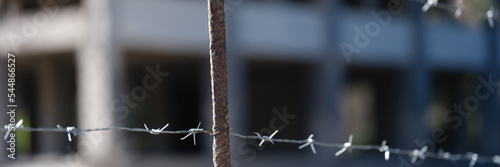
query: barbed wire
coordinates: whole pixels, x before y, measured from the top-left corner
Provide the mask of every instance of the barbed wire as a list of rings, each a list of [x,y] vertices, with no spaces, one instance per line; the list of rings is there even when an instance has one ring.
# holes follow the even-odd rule
[[[256,132],[252,135],[246,135],[231,131],[229,135],[245,139],[260,140],[259,147],[267,142],[272,144],[279,143],[286,143],[297,144],[299,150],[309,146],[313,154],[317,154],[316,146],[340,149],[333,155],[337,157],[341,155],[347,151],[352,152],[353,150],[376,151],[383,153],[385,161],[389,161],[391,154],[409,156],[411,159],[411,163],[415,163],[419,159],[424,160],[428,158],[451,161],[469,161],[469,167],[473,167],[477,163],[487,163],[500,165],[500,155],[488,156],[477,154],[479,153],[470,152],[463,154],[457,154],[446,152],[441,149],[437,152],[428,151],[428,146],[426,145],[421,148],[415,149],[403,149],[390,147],[384,139],[380,145],[355,145],[353,142],[353,135],[351,134],[346,142],[342,143],[332,143],[316,141],[314,138],[314,134],[310,134],[306,139],[293,139],[273,138],[279,131],[277,130],[269,136],[262,135]],[[184,140],[191,136],[193,137],[193,144],[196,145],[196,134],[200,133],[214,135],[212,131],[200,128],[201,121],[196,128],[191,128],[187,130],[166,130],[169,125],[168,123],[161,128],[151,129],[144,123],[144,128],[114,127],[86,129],[80,129],[73,126],[63,127],[58,125],[54,128],[46,127],[24,127],[22,118],[18,123],[5,125],[1,131],[6,132],[3,140],[7,140],[10,134],[17,130],[19,131],[40,132],[58,132],[67,133],[68,141],[72,143],[71,133],[74,137],[78,135],[85,136],[87,132],[110,131],[125,131],[149,133],[153,135],[168,134],[188,134],[179,140]],[[454,12],[454,17],[460,18],[464,12],[470,13],[488,21],[489,26],[493,29],[495,20],[499,19],[499,12],[492,4],[488,11],[484,12],[471,9],[466,7],[462,0],[457,0],[455,4],[441,3],[437,0],[409,0],[423,4],[422,8],[422,12],[426,12],[431,8],[438,8]]]
[[[309,146],[314,154],[317,154],[315,146],[334,148],[341,149],[335,153],[335,156],[339,156],[346,151],[351,152],[354,150],[359,150],[370,151],[368,150],[378,151],[384,154],[384,158],[387,162],[390,158],[390,154],[401,155],[405,155],[410,157],[413,164],[419,159],[424,160],[428,158],[451,161],[451,162],[462,161],[469,161],[469,167],[473,167],[477,163],[486,163],[500,165],[500,155],[490,156],[485,156],[470,152],[463,154],[455,154],[438,149],[438,152],[434,152],[428,151],[428,146],[426,145],[421,148],[412,150],[389,147],[386,141],[382,141],[381,145],[357,145],[353,144],[353,135],[351,134],[347,142],[343,143],[336,143],[320,142],[313,139],[314,135],[312,133],[307,139],[285,139],[273,138],[279,132],[277,130],[269,136],[262,135],[257,132],[254,132],[255,135],[246,135],[235,132],[230,132],[230,135],[244,139],[248,139],[261,140],[258,147],[261,147],[266,141],[272,144],[279,143],[284,143],[299,144],[298,150]],[[57,125],[57,128],[39,127],[41,128],[25,127],[22,125],[23,121],[22,119],[16,124],[7,124],[1,131],[6,132],[4,139],[5,141],[9,135],[9,134],[17,130],[33,132],[60,132],[68,134],[68,140],[72,142],[71,134],[85,136],[87,132],[110,131],[124,131],[149,133],[153,135],[166,134],[188,134],[179,140],[183,140],[192,135],[194,141],[194,145],[196,145],[196,134],[201,133],[213,135],[212,131],[200,128],[201,122],[199,123],[197,128],[192,128],[188,130],[164,130],[169,126],[168,122],[164,127],[156,129],[149,129],[145,123],[143,128],[116,127],[85,129],[80,129],[73,126],[65,127]]]
[[[458,20],[462,14],[463,13],[470,13],[479,17],[479,18],[487,20],[490,27],[493,28],[494,26],[494,21],[498,19],[500,14],[499,14],[498,10],[494,7],[494,4],[491,5],[488,11],[484,12],[467,8],[464,3],[463,0],[457,0],[456,3],[452,4],[444,3],[439,3],[438,0],[408,0],[423,4],[422,8],[422,12],[426,12],[431,8],[439,8],[444,10],[448,10],[452,12],[455,12],[454,15]]]

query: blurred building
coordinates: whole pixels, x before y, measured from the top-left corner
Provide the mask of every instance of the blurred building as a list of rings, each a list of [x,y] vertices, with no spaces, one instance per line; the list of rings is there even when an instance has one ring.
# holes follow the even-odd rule
[[[491,29],[485,20],[465,11],[459,20],[453,17],[454,11],[431,8],[427,13],[421,13],[422,3],[404,0],[342,0],[226,0],[227,56],[229,87],[230,123],[233,131],[245,134],[256,132],[266,135],[278,129],[277,138],[305,139],[312,133],[317,141],[343,143],[352,132],[355,144],[380,144],[385,138],[390,146],[405,149],[415,149],[429,143],[432,151],[443,150],[458,153],[474,152],[491,156],[500,153],[500,103],[499,99],[500,35],[498,25]],[[142,128],[145,122],[149,128],[159,128],[170,122],[169,130],[193,129],[201,120],[203,129],[211,129],[211,99],[209,71],[207,1],[196,0],[0,0],[0,52],[4,59],[8,53],[16,54],[16,95],[18,107],[17,119],[24,118],[24,126],[37,127],[75,126],[81,128],[121,126]],[[8,159],[6,150],[0,152],[2,166],[212,166],[211,136],[201,134],[197,136],[198,143],[194,147],[190,137],[180,142],[181,135],[157,135],[127,132],[90,132],[69,142],[65,133],[19,132],[18,133],[16,161]],[[255,141],[231,137],[233,166],[395,166],[411,160],[405,156],[393,156],[387,163],[380,152],[358,152],[334,158],[335,148],[317,148],[319,154],[313,155],[309,149],[297,150],[297,145],[283,144],[258,146]],[[467,10],[486,11],[493,4],[489,0],[465,3]],[[423,166],[448,166],[465,164],[426,159]],[[1,63],[0,73],[6,73],[6,63]],[[1,104],[7,105],[7,97],[2,96]],[[7,117],[1,116],[2,122],[7,122]],[[5,142],[0,142],[1,147],[7,147]],[[455,4],[450,0],[442,3]],[[8,90],[0,89],[4,95]]]

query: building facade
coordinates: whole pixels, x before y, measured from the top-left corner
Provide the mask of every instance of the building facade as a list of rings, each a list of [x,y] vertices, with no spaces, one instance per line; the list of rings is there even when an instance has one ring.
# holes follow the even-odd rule
[[[500,101],[498,88],[500,65],[500,35],[498,26],[490,29],[486,20],[466,13],[459,19],[454,19],[452,11],[431,8],[426,14],[421,12],[422,3],[404,0],[380,1],[356,0],[342,1],[320,0],[226,0],[227,52],[230,122],[233,131],[245,134],[256,132],[267,135],[278,129],[277,138],[306,139],[311,133],[319,141],[344,143],[350,134],[354,134],[354,144],[377,144],[387,139],[389,146],[407,149],[416,149],[428,144],[436,153],[438,148],[455,153],[475,152],[490,156],[500,154]],[[211,129],[211,107],[207,1],[191,0],[20,0],[0,0],[0,55],[11,53],[17,56],[16,70],[17,118],[25,120],[24,126],[37,127],[75,126],[79,128],[92,128],[121,126],[142,128],[145,122],[150,128],[159,128],[170,122],[169,130],[193,129],[201,120],[203,129]],[[211,136],[198,134],[196,147],[191,140],[179,140],[183,135],[156,135],[118,131],[106,132],[90,132],[69,142],[65,133],[19,132],[18,136],[16,161],[8,159],[6,150],[0,153],[2,166],[196,166],[211,166]],[[316,155],[306,149],[298,150],[296,145],[278,144],[259,147],[257,141],[231,137],[231,157],[235,166],[394,166],[411,161],[407,156],[393,156],[387,163],[380,152],[361,152],[335,157],[336,149],[319,147]],[[424,166],[463,165],[444,161],[425,159]],[[479,10],[491,4],[465,4]],[[6,63],[1,63],[0,73],[6,73]],[[1,103],[7,105],[7,97],[2,97]],[[7,147],[5,142],[0,142],[0,146]],[[2,122],[9,121],[2,116]]]

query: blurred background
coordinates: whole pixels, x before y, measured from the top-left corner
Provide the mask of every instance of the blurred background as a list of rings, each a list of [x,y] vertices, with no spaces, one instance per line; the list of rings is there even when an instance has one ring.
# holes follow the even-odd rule
[[[436,152],[440,149],[454,153],[473,152],[488,156],[500,155],[500,90],[500,36],[497,16],[494,28],[490,28],[484,14],[493,6],[500,9],[499,1],[487,0],[464,1],[465,10],[459,18],[454,17],[455,11],[432,7],[424,14],[421,9],[425,1],[391,0],[226,0],[227,58],[228,69],[230,124],[232,131],[249,135],[256,131],[266,136],[279,129],[275,138],[305,139],[312,133],[317,141],[340,143],[347,141],[349,134],[354,134],[354,144],[379,144],[385,139],[391,148],[416,149],[428,144],[430,151]],[[200,120],[203,129],[211,129],[211,103],[207,2],[198,0],[0,0],[0,52],[2,59],[0,73],[7,73],[6,63],[7,52],[16,55],[16,87],[17,119],[24,119],[25,127],[39,127],[74,126],[81,128],[120,126],[142,128],[145,122],[149,128],[159,128],[170,122],[169,130],[182,130],[196,127]],[[90,132],[69,142],[66,133],[45,133],[16,131],[16,160],[8,160],[6,150],[0,152],[0,166],[212,166],[211,136],[204,134],[197,135],[197,145],[193,146],[192,139],[178,140],[185,135],[153,135],[146,133],[118,132]],[[309,148],[297,150],[298,145],[278,143],[274,145],[267,143],[260,148],[257,141],[231,137],[231,152],[232,166],[409,166],[410,157],[393,155],[387,163],[379,151],[359,151],[335,157],[337,149],[317,147],[318,154],[313,154]],[[470,162],[455,162],[428,159],[413,166],[465,166]],[[454,0],[440,0],[438,4],[452,6],[459,2]],[[1,124],[8,124],[8,114],[1,114]],[[7,105],[7,97],[2,95],[0,104]],[[6,94],[8,89],[1,89],[0,94]],[[4,88],[8,85],[5,79],[1,84]],[[7,147],[6,142],[0,142],[2,148]],[[488,166],[479,162],[476,166]]]

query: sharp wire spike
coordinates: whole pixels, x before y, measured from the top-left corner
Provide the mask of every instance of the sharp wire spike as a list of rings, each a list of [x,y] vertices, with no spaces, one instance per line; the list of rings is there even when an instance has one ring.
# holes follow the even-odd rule
[[[478,154],[477,153],[473,153],[471,156],[471,160],[469,164],[469,167],[473,167],[477,161],[478,157]]]
[[[73,131],[75,127],[66,127],[68,138],[68,139],[71,143],[72,140],[71,135],[72,130]]]
[[[23,123],[23,119],[20,119],[16,125],[14,126],[17,128],[21,127],[21,126]]]
[[[147,131],[149,131],[150,134],[156,135],[160,134],[163,130],[169,126],[169,123],[168,123],[163,127],[160,129],[161,128],[155,129],[149,129],[146,124],[145,122],[144,125],[144,126]]]
[[[180,139],[182,140],[186,139],[188,136],[192,135],[192,133],[188,133],[187,135]]]
[[[307,138],[305,143],[299,146],[299,149],[301,149],[307,146],[310,146],[313,153],[316,154],[316,151],[314,145],[315,140],[313,138],[314,135],[312,134]]]
[[[495,157],[494,155],[492,159],[493,163],[495,163],[499,165],[500,165],[500,156],[499,155],[495,155]]]
[[[390,153],[389,148],[386,144],[386,140],[383,140],[380,148],[379,149],[380,152],[384,152],[384,158],[387,162],[389,159]]]
[[[310,144],[311,149],[314,154],[316,154],[316,150],[314,144]]]
[[[455,12],[455,17],[458,19],[462,13],[465,8],[464,3],[463,5],[463,0],[458,0],[457,3],[457,8]]]
[[[486,12],[486,16],[490,27],[493,28],[494,26],[494,18],[493,18],[495,13],[495,9],[492,5],[489,10]]]
[[[412,154],[412,158],[411,161],[413,165],[415,163],[417,159],[418,151],[416,148],[415,150],[413,150]]]
[[[9,129],[10,126],[8,125],[4,125],[4,129],[6,129],[7,130],[4,136],[4,140],[8,140],[7,139],[11,131],[10,127]]]
[[[353,136],[354,135],[350,134],[349,139],[349,141],[343,144],[343,148],[337,152],[336,151],[335,156],[338,156],[347,150],[350,150],[351,151],[352,142]]]
[[[197,127],[198,128],[192,128],[188,130],[190,132],[187,135],[180,139],[183,140],[192,135],[193,135],[194,146],[195,144],[196,146],[196,133],[203,132],[203,131],[204,130],[199,128],[201,124],[201,123],[200,121]]]
[[[439,0],[427,0],[427,1],[422,8],[422,11],[425,12],[430,8],[437,5],[438,1]]]
[[[167,127],[168,127],[169,124],[167,123],[164,127],[160,129],[160,133],[162,131]]]
[[[277,129],[276,131],[272,133],[269,137],[270,139],[274,137],[275,133],[276,135],[278,131]]]

